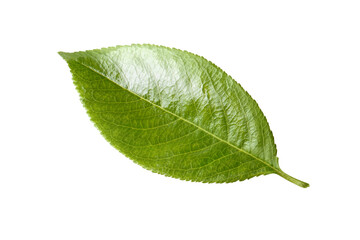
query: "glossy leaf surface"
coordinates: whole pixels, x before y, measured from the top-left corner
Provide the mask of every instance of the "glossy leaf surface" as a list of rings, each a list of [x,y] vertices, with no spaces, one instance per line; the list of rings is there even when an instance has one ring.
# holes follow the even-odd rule
[[[266,119],[257,104],[241,86],[223,71],[212,63],[201,57],[185,51],[152,45],[131,45],[90,51],[71,53],[59,53],[67,62],[73,75],[73,79],[82,101],[90,117],[105,138],[117,149],[138,164],[151,171],[176,178],[199,182],[218,183],[240,181],[261,175],[275,173],[302,187],[308,187],[309,185],[286,174],[279,167],[276,148],[273,136]]]

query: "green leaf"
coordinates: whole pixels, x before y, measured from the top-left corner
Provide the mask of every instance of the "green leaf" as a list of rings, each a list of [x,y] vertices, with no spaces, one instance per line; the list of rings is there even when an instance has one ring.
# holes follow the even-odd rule
[[[71,53],[58,52],[67,62],[71,70],[74,82],[89,116],[101,133],[115,148],[146,169],[171,177],[198,182],[219,183],[240,181],[261,175],[274,173],[302,187],[306,187],[310,185],[284,173],[279,167],[276,147],[273,136],[266,119],[257,104],[241,86],[222,70],[204,58],[185,51],[152,45],[133,45]]]

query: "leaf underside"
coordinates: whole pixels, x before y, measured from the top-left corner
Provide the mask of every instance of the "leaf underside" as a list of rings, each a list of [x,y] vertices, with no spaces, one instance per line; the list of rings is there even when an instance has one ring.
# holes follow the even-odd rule
[[[211,183],[226,183],[245,180],[257,176],[275,173],[302,187],[308,187],[309,185],[286,174],[279,167],[276,147],[273,136],[266,119],[257,104],[241,86],[222,70],[204,58],[185,51],[152,45],[133,45],[71,53],[59,53],[67,62],[72,72],[74,83],[80,94],[80,98],[90,117],[105,138],[118,150],[143,167],[157,173],[184,180]]]

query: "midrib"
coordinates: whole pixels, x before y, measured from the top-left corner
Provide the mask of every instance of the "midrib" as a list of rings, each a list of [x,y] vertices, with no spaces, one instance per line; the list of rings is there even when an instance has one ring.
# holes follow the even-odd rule
[[[167,113],[168,113],[174,116],[187,123],[192,125],[211,136],[220,141],[247,155],[258,161],[272,169],[278,174],[280,175],[280,176],[284,174],[281,170],[275,168],[263,160],[240,148],[234,145],[227,141],[222,139],[203,128],[180,116],[171,112],[164,108],[133,92],[128,89],[123,87],[116,82],[100,72],[87,65],[80,62],[76,60],[72,59],[72,60],[89,69],[99,75],[105,78],[119,86],[119,87],[132,94],[136,96],[142,100],[147,102]]]

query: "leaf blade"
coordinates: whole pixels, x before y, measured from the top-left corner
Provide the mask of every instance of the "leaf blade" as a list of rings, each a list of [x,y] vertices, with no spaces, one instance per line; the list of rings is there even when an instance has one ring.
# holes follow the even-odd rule
[[[282,172],[279,167],[276,155],[276,148],[271,131],[265,117],[256,103],[245,90],[224,72],[206,59],[184,51],[149,45],[133,45],[74,53],[59,53],[68,63],[82,100],[92,120],[100,130],[105,138],[115,147],[145,168],[161,174],[187,180],[206,182],[230,182],[246,179],[263,174],[276,173],[281,176]],[[94,92],[90,92],[92,88],[101,92],[103,103],[99,105],[94,99]],[[117,116],[125,108],[133,110],[139,108],[141,113],[123,113],[122,117]],[[117,92],[115,95],[106,93],[110,89]],[[132,103],[128,101],[124,104],[123,98],[131,99]],[[122,139],[113,139],[113,133]],[[134,146],[140,142],[143,146],[139,147]],[[93,99],[89,101],[89,90]],[[122,99],[123,102],[114,100]],[[155,145],[160,144],[161,148]]]

